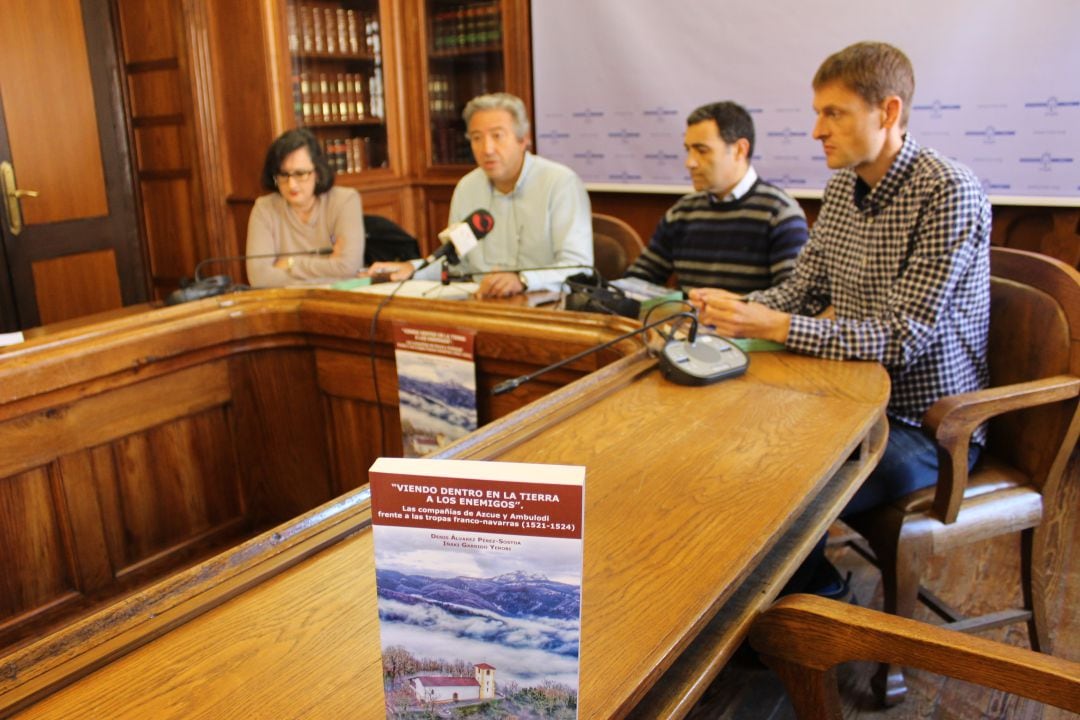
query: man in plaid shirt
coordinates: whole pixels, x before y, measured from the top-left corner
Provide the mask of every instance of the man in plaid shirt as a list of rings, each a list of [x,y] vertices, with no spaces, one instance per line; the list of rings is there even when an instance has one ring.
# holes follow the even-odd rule
[[[989,269],[990,205],[972,171],[920,145],[906,130],[915,80],[909,59],[898,49],[883,43],[862,42],[827,57],[814,77],[815,139],[821,141],[828,166],[837,171],[827,184],[818,218],[791,277],[778,286],[742,297],[722,290],[698,288],[690,293],[702,321],[726,336],[763,338],[782,343],[790,350],[824,358],[874,360],[883,363],[893,383],[889,405],[890,437],[883,460],[845,509],[844,516],[885,503],[937,482],[937,455],[933,442],[918,430],[924,413],[940,397],[982,388],[988,381],[986,352],[989,317]],[[973,436],[970,461],[974,464],[985,438],[985,427]]]

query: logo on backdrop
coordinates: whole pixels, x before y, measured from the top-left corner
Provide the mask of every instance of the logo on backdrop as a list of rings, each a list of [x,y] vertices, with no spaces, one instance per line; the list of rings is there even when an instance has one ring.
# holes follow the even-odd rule
[[[980,178],[984,193],[988,194],[992,194],[996,191],[1006,191],[1011,189],[1012,185],[1009,183],[995,182],[988,178]]]
[[[658,120],[663,120],[665,117],[678,115],[678,110],[661,106],[657,106],[656,108],[643,110],[642,114],[647,117],[654,117]]]
[[[1025,108],[1036,109],[1045,109],[1045,116],[1056,116],[1060,108],[1075,108],[1080,107],[1080,100],[1060,100],[1054,96],[1051,96],[1044,101],[1028,102],[1024,104]]]
[[[586,165],[590,165],[594,162],[602,160],[606,157],[604,153],[598,153],[591,150],[587,150],[583,152],[574,153],[573,157],[576,159],[585,161]]]
[[[771,177],[765,178],[765,181],[782,188],[799,187],[807,186],[807,179],[802,177],[795,177],[786,173],[778,177]]]
[[[666,165],[674,162],[679,159],[679,155],[672,153],[667,153],[662,150],[658,150],[656,153],[648,153],[644,155],[644,159],[651,162],[654,162],[659,165]]]
[[[1021,157],[1018,162],[1026,164],[1038,164],[1041,172],[1051,172],[1055,165],[1071,164],[1075,160],[1071,157],[1054,156],[1049,152],[1045,152],[1037,157]]]
[[[1016,135],[1016,131],[1012,130],[998,130],[991,125],[982,130],[970,130],[965,132],[965,136],[979,137],[983,137],[983,143],[990,145],[995,144],[997,138],[1002,137],[1012,137]]]
[[[930,104],[924,105],[913,105],[911,110],[921,112],[928,112],[930,118],[935,119],[943,118],[946,111],[956,111],[960,110],[962,106],[957,103],[950,103],[935,99]]]
[[[538,134],[538,138],[543,141],[549,141],[554,145],[558,144],[559,141],[568,139],[572,136],[568,133],[555,130],[550,131]]]
[[[608,138],[619,139],[623,144],[627,144],[630,140],[640,138],[641,134],[638,132],[631,131],[625,128],[620,129],[620,130],[608,133]]]
[[[590,108],[585,108],[585,109],[573,112],[572,117],[580,119],[584,119],[589,124],[593,118],[597,118],[604,117],[604,112],[599,110],[594,110]]]
[[[805,131],[792,131],[789,127],[785,127],[783,130],[777,131],[771,131],[767,133],[767,137],[771,137],[780,138],[781,142],[786,145],[791,143],[793,138],[805,138],[809,136],[809,133]]]

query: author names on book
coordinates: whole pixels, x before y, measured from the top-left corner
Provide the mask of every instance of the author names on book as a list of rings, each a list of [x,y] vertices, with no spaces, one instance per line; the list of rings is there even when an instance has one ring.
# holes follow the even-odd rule
[[[388,480],[376,495],[380,500],[373,509],[375,523],[386,525],[421,526],[455,532],[463,531],[531,535],[539,534],[551,537],[581,538],[580,520],[581,486],[548,485],[529,483],[499,483],[456,481],[454,485],[402,482]]]

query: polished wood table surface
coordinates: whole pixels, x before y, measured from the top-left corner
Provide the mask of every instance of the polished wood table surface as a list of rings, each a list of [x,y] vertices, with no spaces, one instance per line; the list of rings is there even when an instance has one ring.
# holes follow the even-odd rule
[[[584,465],[587,469],[579,718],[681,717],[738,645],[755,615],[770,601],[878,459],[886,437],[884,410],[890,388],[884,370],[876,364],[829,362],[778,352],[754,354],[747,375],[708,387],[681,387],[664,381],[644,352],[621,359],[492,423],[441,452],[439,456]],[[367,488],[362,488],[68,630],[87,638],[106,629],[100,642],[32,649],[46,659],[38,676],[19,679],[28,698],[38,687],[43,698],[15,716],[22,718],[102,717],[119,718],[378,718],[384,716]]]

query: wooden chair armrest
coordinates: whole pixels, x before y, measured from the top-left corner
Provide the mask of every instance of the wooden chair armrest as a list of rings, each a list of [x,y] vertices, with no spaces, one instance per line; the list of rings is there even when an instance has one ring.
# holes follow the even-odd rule
[[[967,462],[971,435],[977,427],[994,417],[1005,413],[1068,399],[1080,395],[1080,378],[1069,375],[1060,375],[1027,382],[995,387],[946,397],[939,400],[930,407],[923,419],[923,431],[937,442],[940,468],[933,509],[936,516],[944,523],[954,522],[959,511],[968,476]]]
[[[792,595],[781,600],[755,620],[749,635],[751,644],[784,682],[800,720],[808,718],[840,718],[840,703],[835,678],[835,665],[854,660],[886,662],[921,669],[1010,693],[1080,713],[1080,664],[912,620],[810,595]]]

